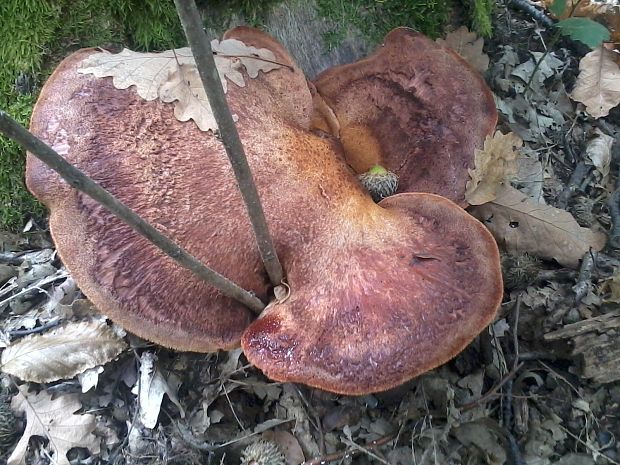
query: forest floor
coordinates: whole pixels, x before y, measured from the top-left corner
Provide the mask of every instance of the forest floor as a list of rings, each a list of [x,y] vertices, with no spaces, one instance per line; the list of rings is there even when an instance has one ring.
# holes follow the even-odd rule
[[[240,350],[212,354],[178,353],[119,332],[125,347],[114,360],[68,379],[51,383],[25,383],[5,373],[0,376],[0,464],[10,457],[9,463],[134,464],[239,464],[245,448],[263,438],[278,445],[286,463],[409,464],[474,464],[583,465],[620,463],[620,276],[618,249],[608,246],[600,252],[586,251],[577,267],[562,266],[555,261],[535,258],[535,250],[504,255],[506,292],[496,321],[454,360],[391,391],[358,397],[335,395],[299,385],[272,382],[248,364]],[[494,15],[494,34],[483,47],[490,60],[486,77],[500,112],[499,131],[516,133],[524,142],[513,185],[540,203],[567,210],[582,227],[614,234],[614,213],[607,203],[616,190],[620,159],[620,111],[616,107],[607,118],[594,119],[568,97],[578,74],[579,60],[588,50],[564,38],[543,55],[553,33],[526,14],[499,4]],[[23,234],[3,234],[0,261],[0,342],[5,346],[27,335],[53,331],[66,322],[91,321],[95,327],[102,323],[59,261],[47,231],[34,224]],[[255,463],[268,464],[270,450],[261,443]],[[593,141],[608,140],[607,148],[592,150]],[[537,60],[543,61],[527,88]]]

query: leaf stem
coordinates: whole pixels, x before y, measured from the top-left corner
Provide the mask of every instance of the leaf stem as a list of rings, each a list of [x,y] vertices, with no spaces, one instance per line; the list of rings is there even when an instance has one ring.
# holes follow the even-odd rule
[[[13,119],[4,111],[0,109],[0,132],[21,145],[56,172],[71,186],[91,197],[159,248],[179,264],[219,290],[225,295],[243,304],[256,313],[260,313],[265,307],[264,303],[254,295],[215,271],[207,267],[180,246],[162,234],[106,190],[81,171],[72,165],[50,147],[27,130]]]
[[[212,50],[204,29],[194,0],[175,0],[175,5],[187,39],[190,46],[207,96],[220,133],[223,144],[230,161],[253,227],[258,248],[267,273],[273,286],[279,286],[283,279],[283,271],[270,234],[257,190],[234,122],[226,100],[214,59]]]

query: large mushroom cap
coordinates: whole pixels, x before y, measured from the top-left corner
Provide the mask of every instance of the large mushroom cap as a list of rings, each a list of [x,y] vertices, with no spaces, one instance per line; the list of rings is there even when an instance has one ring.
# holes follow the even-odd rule
[[[243,335],[242,346],[248,359],[274,380],[302,382],[319,388],[344,394],[361,394],[383,390],[396,386],[453,358],[493,319],[502,297],[502,286],[497,247],[489,232],[458,206],[445,198],[430,194],[404,193],[387,198],[376,207],[372,205],[356,205],[353,212],[342,212],[345,221],[320,236],[298,252],[295,266],[289,266],[289,281],[293,292],[286,302],[268,307]]]
[[[274,242],[292,290],[288,301],[270,307],[252,324],[249,312],[191,275],[84,195],[75,192],[41,163],[29,156],[27,176],[28,186],[51,210],[50,226],[61,256],[87,296],[106,314],[140,336],[173,348],[206,351],[237,345],[244,330],[242,344],[249,359],[273,379],[300,382],[337,392],[355,394],[387,389],[453,357],[492,319],[503,295],[498,250],[492,237],[478,221],[450,201],[432,194],[401,194],[375,204],[346,164],[339,141],[311,132],[312,97],[304,78],[280,45],[263,33],[243,27],[226,34],[250,45],[270,48],[286,66],[247,80],[244,88],[229,84],[227,98],[232,112],[238,116],[238,129],[254,176]],[[200,132],[193,122],[177,122],[170,105],[141,100],[132,89],[118,90],[107,80],[76,73],[80,60],[93,51],[82,51],[66,60],[47,83],[33,117],[32,130],[136,211],[211,267],[265,298],[269,290],[245,211],[226,156],[213,134]]]
[[[75,53],[64,60],[45,84],[32,116],[30,130],[157,228],[206,264],[264,300],[268,299],[269,283],[257,250],[247,214],[228,159],[220,142],[211,133],[201,132],[192,121],[180,122],[175,118],[172,105],[156,101],[148,102],[138,96],[134,88],[119,90],[114,87],[111,78],[98,79],[89,74],[78,74],[82,61],[97,51],[88,48]],[[101,311],[129,330],[144,338],[181,350],[208,351],[238,347],[241,334],[254,317],[251,312],[194,276],[86,195],[72,189],[53,171],[30,154],[27,160],[26,181],[29,188],[50,210],[50,229],[61,258],[83,291]],[[312,110],[311,99],[304,75],[295,65],[279,43],[267,35],[249,28],[239,28],[227,34],[251,45],[270,48],[279,62],[290,66],[259,76],[249,92],[229,92],[229,102],[240,119],[239,128],[246,146],[253,147],[254,165],[262,167],[257,174],[258,187],[271,211],[271,220],[278,215],[272,199],[277,194],[277,166],[257,162],[269,148],[270,139],[281,136],[276,127],[262,127],[265,109],[281,115],[292,123],[308,126]]]
[[[492,95],[482,77],[454,52],[407,28],[398,28],[388,34],[382,46],[369,57],[354,63],[332,68],[319,75],[314,82],[317,91],[315,125],[339,137],[344,147],[347,161],[357,173],[364,173],[375,165],[381,165],[399,176],[399,192],[428,192],[445,196],[462,206],[466,205],[464,195],[469,169],[473,169],[475,148],[482,148],[485,137],[492,134],[497,121],[497,113]]]

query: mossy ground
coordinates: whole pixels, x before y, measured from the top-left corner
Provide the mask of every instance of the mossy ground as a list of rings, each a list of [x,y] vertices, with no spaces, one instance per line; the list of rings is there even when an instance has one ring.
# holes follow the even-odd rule
[[[61,59],[75,49],[91,46],[104,46],[112,48],[124,46],[137,50],[163,50],[184,44],[185,40],[171,0],[3,0],[0,4],[0,28],[5,39],[0,46],[0,107],[26,126],[39,90],[46,77]],[[326,39],[328,45],[335,45],[348,29],[358,29],[371,43],[380,41],[387,31],[401,25],[412,27],[432,37],[441,36],[453,0],[317,0],[318,13],[333,23],[334,27]],[[23,183],[25,157],[20,146],[0,136],[0,230],[19,230],[30,217],[43,217],[44,209],[26,190]],[[217,30],[225,29],[234,16],[248,24],[260,27],[270,6],[284,0],[220,0],[208,2],[198,0],[199,7],[209,8],[209,14],[205,16],[205,24]],[[490,12],[491,0],[462,0],[479,32],[488,35],[490,31]]]

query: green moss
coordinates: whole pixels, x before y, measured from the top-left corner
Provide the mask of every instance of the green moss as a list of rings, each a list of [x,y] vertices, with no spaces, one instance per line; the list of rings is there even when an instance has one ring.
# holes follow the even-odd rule
[[[45,54],[49,49],[49,45],[53,40],[61,9],[52,2],[45,2],[34,0],[0,2],[0,28],[3,32],[4,39],[0,52],[0,107],[23,124],[27,124],[31,113],[34,97],[29,95],[30,89],[42,69]],[[14,143],[0,136],[0,229],[18,230],[30,215],[42,212],[42,207],[26,190],[23,182],[24,158],[22,150]]]
[[[410,27],[434,38],[440,36],[443,32],[443,28],[448,18],[450,7],[449,0],[318,0],[317,4],[320,16],[332,21],[334,25],[333,29],[325,38],[328,45],[332,46],[337,44],[346,35],[351,24],[364,34],[371,43],[379,43],[387,32],[398,26],[405,26]]]
[[[14,231],[19,230],[30,216],[41,217],[44,213],[44,207],[31,196],[24,186],[23,177],[25,159],[22,149],[15,143],[6,138],[0,136],[0,229]],[[27,126],[35,99],[29,95],[16,97],[10,104],[3,106],[9,114],[22,124]]]
[[[204,9],[206,13],[204,18],[205,24],[215,30],[222,31],[228,28],[234,20],[240,20],[248,25],[259,28],[264,25],[268,13],[271,7],[283,1],[283,0],[216,0],[206,1],[204,0],[198,4]]]
[[[492,14],[494,2],[491,0],[462,0],[462,3],[467,7],[471,23],[471,29],[477,32],[481,36],[486,37],[490,37],[492,33]]]
[[[173,2],[160,0],[107,0],[99,3],[107,3],[113,17],[122,24],[132,49],[139,50],[163,50],[173,48],[185,44],[185,39]]]
[[[39,89],[45,78],[62,58],[77,48],[101,45],[109,46],[122,44],[131,48],[144,50],[165,49],[185,43],[172,1],[162,0],[3,0],[0,4],[0,29],[3,33],[3,43],[0,49],[0,107],[23,124],[27,125]],[[42,216],[45,210],[26,190],[23,180],[25,160],[23,150],[16,144],[0,135],[0,230],[19,230],[30,216]]]

